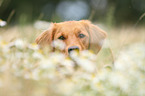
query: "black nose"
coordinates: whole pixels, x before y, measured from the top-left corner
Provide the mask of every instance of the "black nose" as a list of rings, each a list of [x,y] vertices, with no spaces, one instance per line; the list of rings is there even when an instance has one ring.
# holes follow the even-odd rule
[[[79,47],[77,46],[72,46],[68,48],[68,51],[69,53],[74,50],[79,50]]]

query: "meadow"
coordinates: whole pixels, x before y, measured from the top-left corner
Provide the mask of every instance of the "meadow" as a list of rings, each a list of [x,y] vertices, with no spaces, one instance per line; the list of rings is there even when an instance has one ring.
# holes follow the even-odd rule
[[[50,52],[50,48],[44,49],[40,49],[38,45],[34,42],[36,37],[45,29],[50,25],[45,22],[44,27],[42,23],[40,24],[28,25],[22,26],[24,25],[10,26],[0,27],[0,96],[145,96],[145,74],[145,28],[140,26],[136,27],[126,26],[126,25],[119,27],[114,27],[103,29],[107,32],[108,36],[102,49],[97,55],[90,50],[86,50],[80,53],[74,51],[71,55],[71,58],[65,56],[58,51],[54,53]],[[62,46],[61,45],[57,45],[58,49]]]

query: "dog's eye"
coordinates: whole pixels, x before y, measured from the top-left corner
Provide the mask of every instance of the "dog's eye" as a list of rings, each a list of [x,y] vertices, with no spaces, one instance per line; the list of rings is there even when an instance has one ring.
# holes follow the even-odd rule
[[[84,38],[86,36],[83,34],[79,34],[80,39],[81,38]]]
[[[66,38],[62,36],[61,36],[57,39],[64,40]]]

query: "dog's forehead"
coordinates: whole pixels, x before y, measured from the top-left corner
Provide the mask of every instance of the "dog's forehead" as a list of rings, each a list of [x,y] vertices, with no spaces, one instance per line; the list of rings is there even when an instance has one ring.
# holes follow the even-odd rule
[[[78,32],[85,29],[83,25],[78,21],[66,21],[68,22],[57,23],[57,25],[58,31],[63,32],[64,32],[68,33],[73,31],[74,32]]]

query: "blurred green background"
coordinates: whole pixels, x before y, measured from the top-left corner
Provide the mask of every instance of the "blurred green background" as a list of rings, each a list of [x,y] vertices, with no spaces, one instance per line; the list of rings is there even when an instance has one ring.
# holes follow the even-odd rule
[[[7,21],[7,23],[13,24],[26,23],[32,23],[37,20],[42,20],[56,22],[72,20],[74,20],[89,19],[94,22],[100,22],[110,26],[115,25],[120,25],[124,24],[128,25],[128,24],[132,25],[136,24],[138,20],[140,20],[139,25],[144,25],[145,20],[144,16],[145,10],[145,0],[0,0],[0,19]]]

